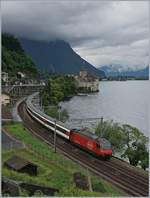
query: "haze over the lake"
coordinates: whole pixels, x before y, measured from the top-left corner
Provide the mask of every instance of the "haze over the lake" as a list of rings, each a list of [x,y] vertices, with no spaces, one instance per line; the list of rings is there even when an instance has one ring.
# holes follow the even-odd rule
[[[148,15],[149,1],[111,1],[107,2],[101,1],[56,1],[39,0],[13,1],[6,1],[2,0],[2,29],[4,32],[8,32],[21,37],[32,39],[49,41],[56,39],[62,39],[69,42],[75,51],[85,59],[97,67],[107,64],[120,64],[126,67],[130,67],[135,68],[148,66],[149,24],[149,19]]]

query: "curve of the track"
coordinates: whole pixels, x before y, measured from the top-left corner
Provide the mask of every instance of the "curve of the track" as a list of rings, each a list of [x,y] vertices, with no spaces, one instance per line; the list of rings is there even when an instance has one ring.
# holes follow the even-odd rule
[[[115,159],[108,161],[106,161],[100,160],[74,146],[74,145],[70,144],[70,142],[65,140],[58,136],[57,137],[57,150],[62,153],[69,158],[79,163],[84,166],[89,168],[89,170],[95,174],[100,176],[108,181],[109,181],[118,187],[122,190],[127,193],[127,195],[139,197],[143,196],[147,197],[148,195],[148,174],[144,174],[139,172],[135,170],[133,170],[133,167],[127,166],[119,161],[120,160]],[[29,131],[39,138],[43,141],[51,146],[53,146],[53,133],[48,130],[35,120],[27,113],[26,109],[26,105],[23,101],[18,107],[18,111],[20,115],[23,120],[25,127],[29,129]]]

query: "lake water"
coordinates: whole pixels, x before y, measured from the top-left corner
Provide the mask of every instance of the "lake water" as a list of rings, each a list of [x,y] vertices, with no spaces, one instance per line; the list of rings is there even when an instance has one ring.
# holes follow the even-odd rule
[[[86,96],[75,96],[69,101],[61,103],[62,107],[67,109],[71,120],[69,123],[72,127],[85,127],[83,126],[94,127],[99,121],[99,119],[94,119],[102,117],[106,120],[111,120],[122,123],[131,125],[136,127],[142,131],[148,137],[148,106],[149,100],[148,101],[149,92],[148,94],[149,88],[149,81],[102,81],[99,85],[99,93],[89,94]],[[84,120],[77,120],[82,119]]]

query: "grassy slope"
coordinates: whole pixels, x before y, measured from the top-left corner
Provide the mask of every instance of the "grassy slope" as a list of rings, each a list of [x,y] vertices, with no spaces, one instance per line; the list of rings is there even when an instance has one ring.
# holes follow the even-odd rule
[[[81,174],[86,174],[86,170],[77,164],[59,154],[55,154],[52,148],[49,147],[24,129],[21,123],[14,123],[4,126],[7,131],[11,134],[18,139],[22,141],[27,145],[26,149],[17,150],[17,155],[22,156],[28,160],[34,163],[38,164],[39,168],[38,169],[38,177],[32,177],[22,173],[18,173],[14,171],[11,171],[3,167],[2,174],[6,176],[15,180],[21,181],[25,181],[33,183],[42,184],[42,185],[54,187],[60,189],[60,194],[57,195],[66,196],[122,196],[118,189],[107,182],[95,176],[91,176],[93,189],[98,192],[90,192],[77,189],[74,184],[73,179],[73,173],[79,171],[83,173]],[[14,154],[16,154],[16,149],[11,151],[7,151],[2,154],[2,159],[3,163],[7,159]]]

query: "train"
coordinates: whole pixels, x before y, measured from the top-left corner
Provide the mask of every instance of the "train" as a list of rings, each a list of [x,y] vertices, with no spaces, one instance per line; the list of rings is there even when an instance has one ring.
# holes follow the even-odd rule
[[[28,97],[28,98],[26,101],[26,109],[30,116],[33,117],[33,118],[44,126],[52,131],[54,131],[56,126],[56,133],[63,138],[64,138],[69,141],[73,144],[90,153],[96,156],[96,157],[100,157],[104,159],[110,159],[112,155],[112,150],[110,142],[104,138],[101,138],[97,136],[97,135],[90,132],[85,128],[86,129],[73,129],[68,127],[70,126],[64,126],[64,124],[59,121],[58,120],[55,124],[55,119],[54,119],[49,116],[45,114],[40,110],[39,110],[33,105],[32,101],[34,97],[35,97],[37,93]]]

